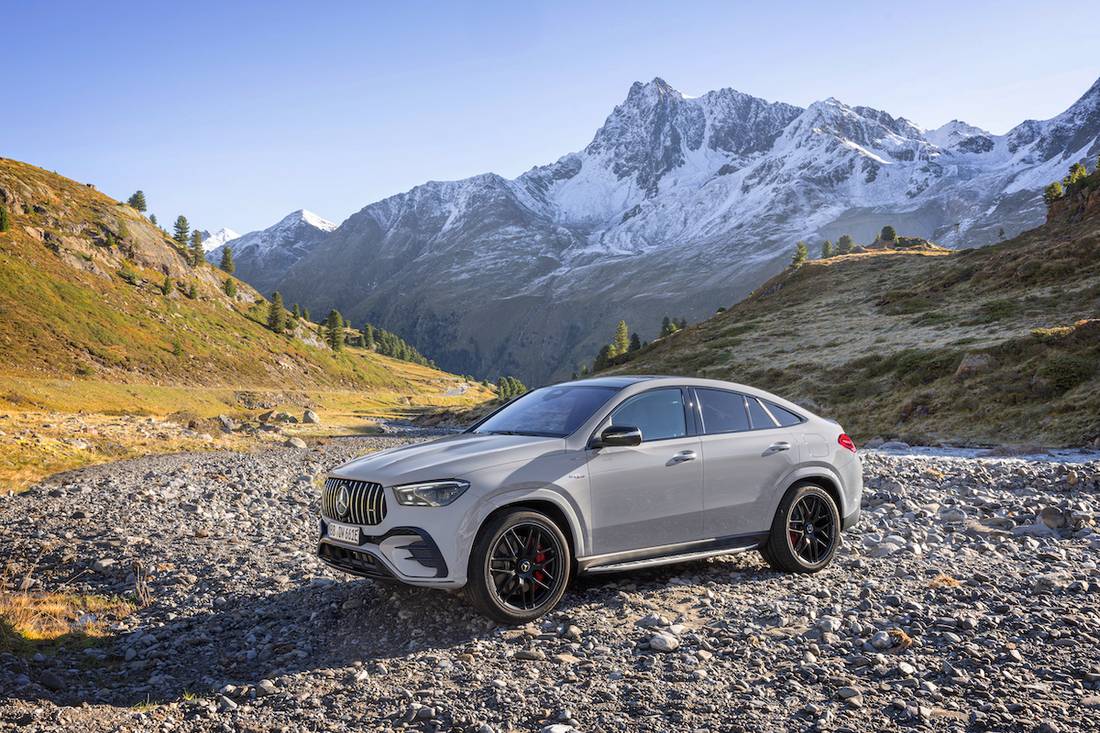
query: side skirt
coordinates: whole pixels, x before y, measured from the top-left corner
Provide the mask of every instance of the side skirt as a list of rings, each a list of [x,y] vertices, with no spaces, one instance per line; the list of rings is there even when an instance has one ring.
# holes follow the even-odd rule
[[[727,554],[732,554],[755,549],[767,540],[768,532],[758,533],[691,542],[661,547],[582,558],[578,558],[578,570],[580,574],[593,574],[621,572],[663,565],[692,561]]]

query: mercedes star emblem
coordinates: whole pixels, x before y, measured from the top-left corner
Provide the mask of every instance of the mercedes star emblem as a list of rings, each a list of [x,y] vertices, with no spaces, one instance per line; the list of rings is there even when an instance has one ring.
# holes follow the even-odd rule
[[[344,518],[348,512],[350,497],[346,485],[341,485],[337,493],[336,500],[336,511],[339,517]]]

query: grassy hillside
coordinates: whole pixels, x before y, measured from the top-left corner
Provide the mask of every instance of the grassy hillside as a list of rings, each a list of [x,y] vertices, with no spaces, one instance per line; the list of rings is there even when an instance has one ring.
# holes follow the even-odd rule
[[[1047,224],[1001,244],[970,250],[879,250],[814,261],[776,276],[742,302],[706,321],[651,344],[610,368],[610,372],[689,374],[745,382],[777,392],[840,421],[861,440],[880,435],[921,442],[944,441],[1082,446],[1100,439],[1100,229],[1100,181],[1094,173],[1089,183],[1056,205]]]
[[[0,158],[0,204],[8,212],[9,226],[0,236],[0,417],[15,418],[16,427],[34,422],[34,412],[170,415],[183,412],[200,417],[243,411],[260,404],[324,410],[325,424],[353,427],[365,418],[381,415],[412,415],[428,407],[467,407],[491,397],[490,391],[456,376],[354,347],[335,354],[319,337],[317,324],[291,318],[290,332],[280,335],[265,328],[269,304],[244,282],[236,281],[236,296],[225,295],[226,274],[207,264],[192,268],[181,248],[137,211],[81,183],[20,162]],[[0,466],[0,490],[18,469],[23,478],[38,454],[24,449],[19,457],[5,459],[17,467]],[[64,467],[88,461],[74,453],[46,463]],[[11,422],[0,428],[0,438],[16,435]]]

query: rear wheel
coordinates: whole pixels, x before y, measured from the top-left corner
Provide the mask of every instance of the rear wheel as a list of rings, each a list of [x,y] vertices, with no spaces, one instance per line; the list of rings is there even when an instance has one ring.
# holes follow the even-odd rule
[[[784,497],[777,510],[768,539],[760,549],[761,554],[769,565],[775,569],[786,572],[810,573],[819,571],[830,563],[840,545],[840,517],[836,502],[824,488],[814,484],[802,484],[791,488]]]
[[[466,599],[484,614],[501,623],[514,624],[526,623],[548,612],[560,601],[568,582],[572,563],[567,540],[559,527],[543,513],[520,508],[506,510],[490,519],[482,529],[472,549],[469,561]]]

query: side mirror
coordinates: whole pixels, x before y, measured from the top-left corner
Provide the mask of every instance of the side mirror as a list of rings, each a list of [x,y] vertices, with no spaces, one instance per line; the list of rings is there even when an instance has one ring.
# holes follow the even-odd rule
[[[637,446],[642,443],[643,437],[640,429],[636,427],[624,426],[609,426],[602,431],[597,440],[595,447]]]

